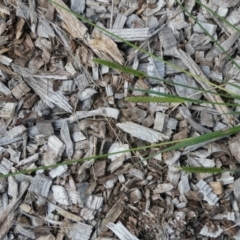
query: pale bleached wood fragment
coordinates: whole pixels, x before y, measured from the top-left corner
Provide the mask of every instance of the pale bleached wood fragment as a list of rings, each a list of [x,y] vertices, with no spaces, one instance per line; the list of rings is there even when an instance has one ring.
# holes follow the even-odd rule
[[[102,33],[97,29],[95,28],[91,35],[92,39],[89,40],[88,43],[89,46],[98,57],[101,58],[111,61],[113,60],[121,64],[125,61],[124,60],[123,57],[116,44],[111,38],[106,35]]]
[[[10,58],[6,56],[2,55],[0,55],[0,63],[2,63],[4,65],[9,66],[13,60]]]
[[[77,222],[79,223],[73,223],[75,224],[70,223],[66,223],[63,225],[62,226],[63,231],[68,238],[72,240],[89,240],[92,232],[92,226],[81,222]]]
[[[29,191],[34,193],[43,197],[47,197],[49,192],[50,187],[52,184],[52,179],[42,174],[37,174],[34,178],[29,188]]]
[[[1,213],[0,218],[0,226],[2,226],[5,221],[11,212],[12,212],[18,207],[22,200],[22,198],[24,194],[28,188],[29,184],[30,183],[26,181],[22,181],[20,185],[18,195],[17,193],[17,197],[13,198],[9,204],[8,205],[6,209]]]
[[[95,89],[89,88],[84,89],[86,90],[80,91],[78,93],[78,97],[80,101],[82,101],[86,100],[90,98],[94,95],[98,93],[97,92]]]
[[[168,116],[166,114],[159,112],[157,112],[156,115],[153,128],[154,129],[158,131],[162,132],[165,130],[167,119],[168,121]]]
[[[188,97],[194,99],[200,99],[202,95],[203,94],[198,92],[200,91],[194,89],[188,88],[182,86],[176,85],[174,85],[177,95],[183,97]],[[181,74],[179,75],[175,75],[175,77],[173,80],[174,83],[193,87],[197,89],[198,87],[198,86],[195,81],[192,77],[185,74]],[[191,106],[191,103],[188,102],[184,103],[188,106]]]
[[[208,202],[208,204],[213,205],[214,205],[218,202],[219,198],[212,192],[212,189],[205,181],[201,180],[195,185],[200,189],[199,192],[203,194],[204,198],[204,200]]]
[[[9,185],[8,190],[8,195],[12,197],[12,198],[16,198],[18,194],[18,184],[14,177],[10,176],[8,178],[8,187]]]
[[[12,103],[8,102],[10,103],[5,103],[1,109],[0,112],[0,118],[7,119],[11,119],[9,118],[13,117],[14,113],[15,113],[15,109],[17,105],[16,103]]]
[[[9,88],[4,84],[0,81],[0,93],[1,93],[7,96],[12,94],[11,93],[11,92]]]
[[[154,190],[153,191],[154,194],[164,193],[172,190],[174,187],[172,184],[168,183],[164,183],[162,184],[158,184]]]
[[[54,185],[50,188],[52,188],[54,198],[59,204],[68,205],[69,205],[69,201],[68,199],[69,197],[66,191],[62,186]]]
[[[55,104],[61,108],[68,112],[72,112],[72,108],[68,102],[68,99],[60,92],[59,91],[55,92],[52,87],[48,82],[47,80],[43,79],[28,78],[27,82],[34,90],[36,94],[38,94],[41,99],[50,107],[53,108]]]
[[[18,215],[14,212],[15,213],[10,213],[7,217],[5,221],[3,223],[0,228],[0,239],[5,239],[6,234],[8,233],[10,229],[13,225],[15,223],[16,215]]]
[[[112,232],[118,236],[120,240],[125,240],[129,239],[134,240],[138,240],[138,238],[131,233],[129,231],[121,222],[119,222],[116,224],[112,223],[114,222],[109,222],[107,225],[108,228],[111,229]]]
[[[217,28],[217,25],[203,22],[199,21],[197,22],[200,24],[195,24],[193,27],[194,32],[203,33],[205,33],[206,30],[212,37],[215,33]],[[205,31],[198,25],[201,24],[201,25],[205,30]]]
[[[59,214],[64,217],[72,221],[77,222],[81,222],[83,220],[80,216],[73,214],[68,211],[65,210],[58,206],[54,204],[49,201],[48,202],[48,211],[51,212],[56,210],[58,213]]]
[[[116,142],[112,144],[108,151],[109,154],[116,152],[128,150],[129,149],[129,145],[127,144],[123,144],[119,142]],[[124,152],[126,153],[121,153],[110,155],[107,157],[113,161],[114,161],[120,158],[124,158],[122,159],[124,160],[130,157],[131,156],[130,152]]]
[[[7,136],[8,135],[12,138],[18,137],[19,136],[23,134],[27,131],[27,129],[24,125],[21,125],[14,127],[7,132]]]
[[[126,22],[127,27],[132,28],[130,29],[135,28],[143,28],[145,27],[145,23],[144,22],[140,17],[135,14],[132,14],[128,16]]]
[[[75,0],[71,1],[71,10],[76,13],[81,14],[84,12],[85,8],[85,2],[87,1],[83,0]]]
[[[131,168],[128,172],[130,175],[135,177],[141,180],[145,179],[144,178],[144,173],[139,170],[135,168]]]
[[[213,223],[210,222],[206,224],[201,230],[199,234],[207,237],[216,238],[220,236],[222,234],[223,230],[220,226],[221,225],[214,225],[213,224]],[[212,224],[214,226],[211,226],[211,224]],[[214,228],[214,232],[213,230]]]
[[[134,204],[135,204],[141,200],[142,198],[142,194],[140,190],[136,188],[135,189],[130,191],[129,196],[129,201]]]
[[[85,140],[86,138],[82,132],[80,131],[76,131],[78,132],[73,132],[72,134],[72,138],[74,142],[77,142]]]
[[[28,228],[24,228],[23,226],[19,225],[18,224],[15,228],[15,230],[20,236],[22,235],[26,237],[31,239],[35,239],[35,236],[34,231]]]
[[[115,125],[124,131],[135,137],[152,143],[169,139],[169,137],[161,133],[154,130],[140,125],[132,122],[127,122],[123,123],[118,123]]]
[[[80,216],[84,218],[83,219],[87,221],[88,220],[93,220],[95,215],[96,211],[88,208],[82,208],[80,212]]]
[[[112,33],[125,40],[126,41],[131,41],[129,42],[136,41],[144,41],[149,39],[152,35],[149,28],[135,28],[134,31],[131,29],[126,28],[122,29],[108,29],[108,32]],[[107,35],[116,42],[121,42],[123,41],[110,35]]]
[[[55,178],[61,175],[65,172],[66,172],[68,168],[67,165],[61,165],[63,166],[58,166],[58,167],[53,169],[49,172],[49,176],[54,179]]]
[[[165,5],[167,3],[163,0],[158,0],[158,1],[155,8],[148,8],[142,13],[145,15],[148,17],[149,17],[154,14],[161,10]]]
[[[101,208],[103,204],[103,199],[104,201],[103,197],[94,195],[90,195],[87,200],[86,204],[88,208],[93,209],[93,210],[96,209],[96,210]]]
[[[105,217],[102,221],[100,226],[98,230],[97,228],[97,231],[103,231],[107,229],[106,227],[109,222],[115,222],[121,214],[123,210],[124,205],[123,204],[122,200],[120,199],[119,199],[108,212]]]
[[[61,156],[65,148],[65,147],[61,140],[54,135],[52,136],[50,136],[48,140],[48,145],[56,154],[57,155]]]
[[[66,120],[62,126],[60,134],[61,134],[61,138],[64,142],[66,146],[66,150],[68,158],[71,159],[72,159],[73,151],[74,151],[73,146],[72,140],[71,140],[68,124]]]
[[[86,34],[88,29],[87,28],[76,16],[65,10],[66,9],[69,10],[68,6],[61,0],[54,0],[54,2],[57,5],[53,4],[57,11],[60,15],[64,22],[64,26],[67,30],[72,36],[73,38],[77,38],[84,39],[85,35]],[[63,8],[59,7],[62,6]],[[65,9],[63,9],[64,7]]]
[[[19,99],[25,95],[29,92],[31,91],[31,90],[26,83],[22,82],[24,83],[21,83],[12,89],[12,93],[16,99]]]
[[[127,16],[122,14],[118,13],[116,19],[112,28],[115,29],[121,29],[123,28],[127,18]]]

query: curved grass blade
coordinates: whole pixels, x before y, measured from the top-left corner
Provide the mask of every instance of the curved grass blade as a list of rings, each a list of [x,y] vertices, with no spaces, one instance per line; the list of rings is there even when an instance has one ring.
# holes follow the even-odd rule
[[[219,105],[222,105],[234,107],[240,106],[239,104],[233,103],[226,103],[212,102],[200,100],[190,98],[180,97],[173,95],[172,95],[165,93],[158,92],[150,90],[140,89],[130,89],[132,90],[146,93],[151,94],[159,95],[164,97],[146,97],[147,96],[136,97],[128,97],[124,98],[128,101],[133,102],[165,102],[167,101],[163,100],[165,96],[166,97],[170,99],[171,97],[173,103],[174,102],[181,102],[180,100],[182,100],[182,102],[186,102],[199,103],[199,104],[204,103]],[[178,100],[174,101],[174,98]]]
[[[171,146],[159,151],[156,153],[150,155],[137,163],[136,164],[146,161],[159,154],[160,153],[162,153],[179,149],[190,146],[195,145],[201,143],[206,143],[214,141],[222,138],[227,137],[240,131],[240,126],[235,126],[237,127],[233,127],[226,130],[222,130],[214,132],[207,133],[203,135],[196,137],[192,138],[184,139],[180,142],[172,146]]]
[[[188,173],[210,173],[215,174],[222,173],[228,171],[233,171],[231,170],[224,170],[220,168],[208,167],[195,167],[190,166],[186,167],[179,167],[178,169]]]
[[[145,73],[137,70],[134,70],[133,68],[125,66],[122,65],[117,63],[105,60],[97,58],[94,58],[93,61],[94,62],[98,64],[100,64],[110,67],[110,68],[120,70],[122,72],[123,72],[139,77],[145,77],[146,75]]]

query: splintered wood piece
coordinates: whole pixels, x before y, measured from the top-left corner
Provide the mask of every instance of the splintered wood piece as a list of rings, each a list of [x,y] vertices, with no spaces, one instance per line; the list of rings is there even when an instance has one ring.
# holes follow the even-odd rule
[[[226,105],[224,105],[224,103],[220,96],[217,94],[208,93],[204,92],[204,96],[206,97],[208,101],[222,103],[222,105],[216,104],[215,106],[216,108],[223,117],[223,118],[227,119],[229,125],[230,123],[230,125],[234,124],[234,117],[231,113],[230,115],[230,111]],[[182,61],[189,69],[191,73],[204,79],[208,79],[207,78],[200,68],[193,60],[189,55],[180,49],[178,49],[178,53],[179,57]],[[211,88],[213,87],[207,81],[203,81],[197,78],[195,78],[195,79],[204,90],[211,89],[213,90],[211,92],[215,93],[217,91]]]
[[[128,173],[132,176],[133,176],[141,180],[145,179],[144,178],[144,173],[139,170],[135,168],[131,168]]]
[[[66,120],[62,126],[61,130],[60,134],[61,132],[61,137],[64,142],[66,146],[66,150],[68,158],[71,159],[73,154],[73,144],[71,139],[68,125],[67,121]]]
[[[92,226],[81,222],[76,223],[72,224],[68,223],[64,223],[62,226],[62,231],[65,233],[66,237],[72,240],[80,240],[78,239],[85,240],[89,240],[92,232]]]
[[[143,13],[145,16],[149,17],[154,14],[158,12],[165,6],[166,2],[163,0],[159,0],[156,5],[156,7],[152,8],[148,7]]]
[[[52,188],[54,198],[59,204],[68,205],[69,205],[69,203],[68,198],[69,198],[67,193],[65,189],[62,186],[54,185],[50,188]]]
[[[72,134],[72,138],[74,142],[77,142],[85,140],[86,138],[82,132],[80,131],[76,131],[78,132],[73,132]]]
[[[147,68],[147,72],[148,76],[150,76],[156,78],[164,78],[165,74],[165,64],[162,62],[158,60],[151,58],[149,58],[149,62]],[[152,84],[159,84],[162,82],[159,80],[149,78],[149,82]]]
[[[166,114],[159,112],[157,112],[156,115],[154,123],[154,125],[153,129],[154,129],[158,131],[162,132],[164,131],[166,126],[165,123],[167,122],[168,116]]]
[[[139,240],[138,238],[131,233],[129,231],[121,222],[119,222],[116,224],[112,223],[114,222],[109,222],[107,225],[108,228],[111,229],[112,232],[119,237],[120,240],[130,239],[133,240]]]
[[[214,124],[213,115],[207,112],[203,111],[202,110],[201,115],[200,121],[203,126],[212,127],[214,127]]]
[[[49,201],[48,202],[48,211],[52,212],[53,211],[57,211],[58,213],[59,214],[65,218],[69,219],[70,220],[76,222],[80,222],[84,220],[81,217],[71,213],[54,204]]]
[[[6,220],[9,215],[10,214],[18,207],[21,202],[23,196],[27,189],[29,185],[29,182],[25,181],[22,181],[20,185],[18,195],[17,193],[17,197],[13,198],[9,204],[8,205],[6,209],[1,213],[0,218],[0,225],[1,227]]]
[[[52,136],[50,136],[48,140],[48,145],[56,154],[57,155],[61,156],[62,155],[65,148],[64,144],[54,135]]]
[[[121,199],[119,199],[108,212],[105,217],[102,221],[101,225],[100,225],[99,229],[96,230],[102,232],[103,231],[107,230],[106,225],[107,227],[107,224],[111,222],[115,222],[121,214],[123,210],[123,203]]]
[[[52,126],[51,122],[43,121],[38,121],[36,124],[37,129],[39,133],[44,135],[45,136],[50,136],[54,134],[54,130]]]
[[[197,93],[200,91],[193,89],[184,87],[182,86],[176,85],[174,86],[177,94],[182,97],[190,97],[194,99],[200,99],[202,95],[202,93]],[[181,75],[175,75],[175,77],[173,81],[174,83],[179,84],[186,86],[191,86],[197,89],[198,87],[198,86],[195,81],[192,77],[184,74],[179,74]],[[188,106],[192,105],[188,102],[186,102],[187,106]]]
[[[17,105],[16,103],[12,103],[8,102],[10,103],[5,103],[0,111],[0,118],[7,119],[8,119],[12,118],[15,112],[15,109]]]
[[[87,200],[86,204],[88,208],[93,209],[93,210],[96,209],[96,210],[102,207],[103,203],[103,199],[104,201],[103,197],[92,195],[90,195]]]
[[[223,189],[222,182],[218,181],[219,182],[210,182],[209,184],[212,188],[213,189],[213,193],[217,195],[221,195],[223,193]]]
[[[217,226],[212,223],[213,222],[208,222],[201,230],[199,234],[200,234],[207,237],[216,238],[220,236],[223,231],[223,229],[219,226],[221,225],[217,225]]]
[[[157,186],[153,191],[154,194],[164,193],[172,190],[174,187],[172,184],[168,183],[164,183],[162,184],[158,184]]]
[[[54,38],[55,36],[55,34],[51,26],[46,18],[42,17],[40,17],[39,20],[37,27],[37,34],[39,37],[48,38]]]
[[[122,40],[121,39],[123,39],[126,41],[131,41],[129,42],[136,41],[145,41],[149,39],[152,35],[149,28],[135,28],[134,31],[131,29],[125,28],[123,29],[108,29],[108,32],[113,33],[111,34],[117,35],[119,38],[114,37],[112,35],[108,34],[107,35],[116,42],[122,42]]]
[[[30,156],[27,158],[23,159],[20,161],[19,162],[17,165],[18,167],[26,164],[32,163],[38,160],[39,160],[39,153],[35,153],[37,154],[34,154]]]
[[[85,220],[93,220],[94,218],[94,216],[96,212],[97,211],[86,208],[82,208],[82,209],[80,213],[80,214],[83,218]]]
[[[219,198],[212,192],[212,189],[205,181],[201,180],[195,185],[200,189],[199,192],[200,193],[202,193],[204,197],[203,200],[207,201],[209,205],[214,205],[218,202]]]
[[[203,22],[199,21],[198,21],[199,24],[197,24],[196,23],[193,27],[193,31],[196,32],[200,33],[204,33],[206,31],[211,35],[213,36],[215,34],[217,27],[217,25]],[[202,28],[203,27],[206,30],[204,31]],[[201,27],[200,26],[199,23],[200,24],[203,26]]]
[[[68,102],[68,99],[60,92],[59,91],[55,92],[52,87],[48,82],[46,79],[42,79],[28,78],[27,81],[28,83],[45,103],[50,107],[53,108],[54,106],[54,104],[58,106],[68,112],[72,112],[72,108]]]
[[[129,145],[127,144],[123,144],[119,142],[116,142],[112,144],[108,151],[109,154],[120,151],[124,151],[129,149]],[[130,152],[125,152],[127,153],[121,153],[110,155],[107,157],[113,161],[114,161],[120,158],[124,158],[122,159],[124,160],[130,157],[131,156]]]
[[[33,230],[22,227],[24,226],[18,225],[15,227],[15,231],[19,234],[31,239],[35,239],[35,235]]]
[[[132,190],[129,194],[129,201],[134,204],[138,202],[142,199],[142,194],[140,190],[139,189],[136,189]]]
[[[228,144],[229,145],[229,149],[232,155],[235,157],[236,161],[240,162],[240,150],[239,146],[240,140],[240,134],[237,134],[235,137],[231,138]]]
[[[68,168],[67,165],[61,165],[63,166],[58,166],[58,167],[53,169],[49,172],[49,176],[54,179],[55,178],[61,175],[65,172],[66,172]]]
[[[4,239],[5,236],[13,225],[16,219],[17,214],[15,213],[11,213],[7,216],[6,220],[3,223],[0,228],[0,239]]]
[[[17,126],[9,130],[7,133],[11,138],[14,138],[24,134],[25,131],[26,133],[27,129],[24,125],[20,125],[18,126]]]
[[[8,187],[9,185],[8,191],[8,195],[12,197],[12,198],[16,198],[18,193],[18,184],[15,178],[11,176],[9,176],[8,179]]]
[[[10,171],[13,164],[12,162],[7,159],[3,157],[0,164],[0,173],[4,174],[8,174]]]
[[[127,18],[127,16],[122,14],[118,13],[116,19],[112,28],[115,29],[121,29],[123,28]]]
[[[29,191],[41,196],[46,197],[48,196],[49,190],[51,185],[52,185],[52,179],[42,174],[37,174],[34,178],[29,188]]]
[[[123,123],[117,123],[116,126],[133,136],[142,140],[152,143],[169,139],[169,137],[159,132],[154,130],[140,125],[132,122],[127,122]]]
[[[116,44],[111,38],[106,35],[105,35],[95,28],[92,33],[91,37],[93,38],[87,41],[89,46],[98,57],[104,59],[111,61],[113,60],[123,65],[124,59]]]
[[[55,7],[57,11],[60,15],[63,20],[64,28],[70,33],[73,38],[77,38],[84,39],[86,35],[88,30],[87,28],[75,15],[71,14],[70,10],[66,4],[61,0],[54,0],[53,6]],[[67,9],[68,11],[64,10]],[[64,7],[66,9],[63,9]],[[63,8],[61,8],[62,6]],[[54,4],[55,3],[57,4]]]
[[[75,115],[74,115],[68,119],[70,123],[78,120],[90,117],[99,116],[107,117],[117,119],[119,115],[119,110],[117,109],[112,108],[108,107],[101,107],[95,110],[89,111],[77,111]]]
[[[71,1],[71,10],[76,13],[81,14],[84,12],[85,8],[85,0],[75,0]]]
[[[11,92],[9,88],[0,81],[0,93],[6,96],[11,95]]]

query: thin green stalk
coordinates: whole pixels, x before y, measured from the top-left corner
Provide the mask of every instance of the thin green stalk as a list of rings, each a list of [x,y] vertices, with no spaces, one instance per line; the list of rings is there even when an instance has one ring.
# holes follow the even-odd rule
[[[164,97],[170,98],[172,99],[172,102],[186,102],[199,103],[199,104],[204,103],[219,105],[229,106],[234,107],[240,106],[239,104],[231,103],[226,103],[212,102],[194,99],[190,98],[180,97],[174,95],[166,94],[168,93],[163,93],[151,90],[139,89],[130,88],[132,89],[130,90],[142,92],[150,94],[155,94],[163,97],[150,97],[143,96],[135,97],[128,97],[124,98],[128,101],[135,102],[167,102],[164,100],[163,96]],[[175,101],[174,100],[175,97]]]

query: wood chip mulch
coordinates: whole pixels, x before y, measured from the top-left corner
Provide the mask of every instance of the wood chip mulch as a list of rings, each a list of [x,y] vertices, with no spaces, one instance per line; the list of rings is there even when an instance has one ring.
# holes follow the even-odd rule
[[[212,36],[239,65],[240,30],[240,5],[238,0],[201,0],[211,11],[191,0],[182,1],[184,6],[206,30],[208,34],[174,1],[158,0],[65,0],[55,0],[51,2],[44,0],[0,0],[0,174],[14,174],[0,179],[0,239],[75,240],[115,240],[218,239],[240,239],[239,219],[240,175],[227,172],[220,174],[201,173],[191,174],[182,172],[177,167],[186,165],[232,169],[237,168],[240,162],[240,135],[164,153],[156,153],[167,146],[147,148],[96,159],[93,156],[121,151],[167,141],[178,140],[228,128],[237,124],[237,118],[229,112],[240,110],[216,104],[132,103],[125,100],[126,96],[145,96],[144,92],[129,89],[139,89],[150,90],[219,103],[225,103],[211,84],[212,82],[240,95],[239,88],[233,88],[233,84],[239,86],[240,70],[213,41]],[[147,73],[151,77],[166,79],[165,83],[152,78],[139,78],[97,64],[92,60],[96,57],[128,66]],[[70,13],[69,9],[94,22],[100,27],[164,59],[168,64],[155,59],[82,20]],[[89,158],[84,162],[76,162],[70,165],[60,164],[66,160]],[[212,13],[216,13],[236,27],[235,30]],[[19,171],[30,170],[38,167],[43,167],[35,171],[13,175]],[[44,168],[58,163],[58,167]],[[180,68],[192,74],[181,73]],[[153,154],[149,160],[143,160]],[[201,89],[210,91],[202,93]],[[192,86],[187,88],[182,85]]]

